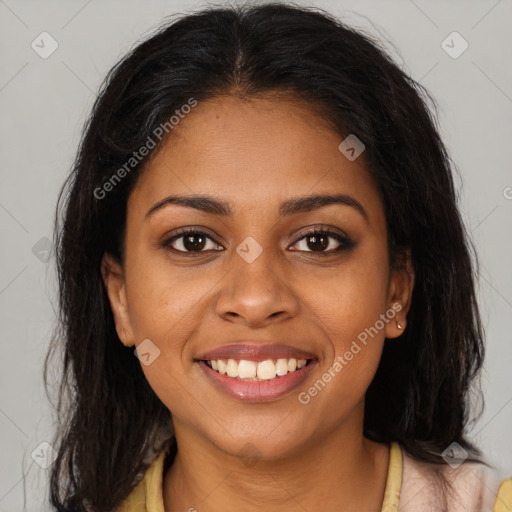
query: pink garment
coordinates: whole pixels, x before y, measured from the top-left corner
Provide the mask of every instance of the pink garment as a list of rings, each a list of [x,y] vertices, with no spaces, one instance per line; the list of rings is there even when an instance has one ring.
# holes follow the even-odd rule
[[[417,461],[402,450],[402,459],[403,463],[402,482],[398,512],[491,512],[496,502],[498,490],[505,477],[498,472],[482,464],[467,461],[456,468],[446,465],[441,466]],[[452,485],[455,492],[444,503],[442,495],[436,487],[436,470],[442,473]]]

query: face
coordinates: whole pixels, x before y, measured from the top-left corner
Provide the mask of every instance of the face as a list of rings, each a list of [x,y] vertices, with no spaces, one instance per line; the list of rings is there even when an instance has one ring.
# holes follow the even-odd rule
[[[390,269],[384,208],[375,183],[365,167],[363,154],[351,162],[338,148],[343,139],[303,104],[263,99],[248,102],[225,96],[200,103],[174,128],[172,135],[151,159],[128,200],[125,261],[123,268],[106,255],[102,269],[120,340],[140,348],[142,370],[156,394],[172,413],[177,435],[180,428],[189,429],[227,453],[235,454],[248,443],[255,445],[262,457],[275,459],[310,446],[332,432],[343,431],[361,437],[364,396],[378,366],[385,337],[394,338],[402,333],[412,287],[410,272]],[[206,353],[224,347],[221,360],[235,359],[227,371],[232,371],[240,358],[248,375],[263,375],[263,381],[247,382],[219,373],[201,361]],[[169,197],[208,196],[212,201],[183,204],[162,201]],[[310,196],[338,196],[338,202],[306,201]],[[292,355],[308,360],[307,365],[293,372]],[[273,378],[269,358],[283,374]],[[270,345],[271,352],[257,352],[264,345]]]

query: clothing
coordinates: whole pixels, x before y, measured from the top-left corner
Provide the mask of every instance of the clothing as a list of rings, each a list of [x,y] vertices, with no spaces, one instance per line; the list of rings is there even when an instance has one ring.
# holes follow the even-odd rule
[[[390,448],[390,455],[385,493],[381,512],[465,512],[512,512],[512,478],[503,479],[499,477],[497,472],[480,463],[467,461],[456,468],[446,465],[441,466],[434,464],[419,462],[408,455],[397,442],[392,442]],[[118,510],[118,512],[164,512],[163,499],[163,472],[165,458],[169,451],[168,447],[159,454],[149,466],[144,476]],[[446,508],[440,500],[440,496],[431,482],[436,470],[440,468],[450,480],[456,492]]]

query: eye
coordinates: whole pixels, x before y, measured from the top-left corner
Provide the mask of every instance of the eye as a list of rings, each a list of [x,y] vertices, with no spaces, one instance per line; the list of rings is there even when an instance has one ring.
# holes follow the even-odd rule
[[[189,228],[182,228],[179,234],[175,235],[162,243],[163,248],[170,246],[173,251],[184,253],[200,253],[209,250],[218,250],[219,245],[213,238],[204,232]]]
[[[301,244],[302,242],[302,248],[297,249],[300,251],[317,253],[318,254],[326,254],[339,252],[350,248],[354,246],[354,243],[347,237],[335,232],[328,230],[314,228],[300,238],[294,245]]]
[[[347,237],[332,231],[323,229],[313,228],[296,241],[294,245],[302,245],[302,248],[292,249],[292,251],[298,251],[315,253],[319,255],[330,254],[339,252],[349,249],[356,244]],[[199,254],[211,250],[218,251],[224,249],[213,237],[202,231],[192,228],[182,228],[179,233],[173,236],[162,243],[162,247],[169,247],[175,252],[187,254]]]

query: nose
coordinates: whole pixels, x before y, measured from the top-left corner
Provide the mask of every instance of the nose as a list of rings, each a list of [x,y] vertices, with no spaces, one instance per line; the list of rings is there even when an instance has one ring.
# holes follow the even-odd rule
[[[235,252],[232,268],[222,281],[222,286],[215,305],[216,313],[221,317],[233,323],[242,324],[248,327],[255,328],[282,321],[296,316],[299,310],[299,301],[292,289],[287,274],[278,260],[278,256],[270,250],[264,250],[253,262],[247,262]]]

